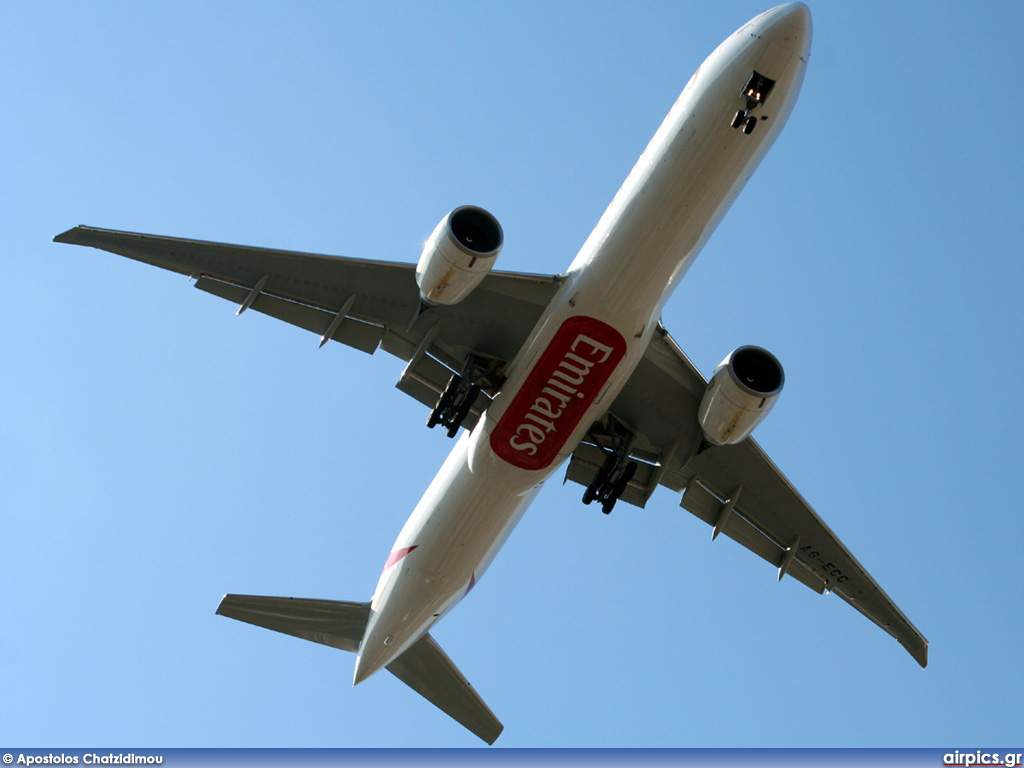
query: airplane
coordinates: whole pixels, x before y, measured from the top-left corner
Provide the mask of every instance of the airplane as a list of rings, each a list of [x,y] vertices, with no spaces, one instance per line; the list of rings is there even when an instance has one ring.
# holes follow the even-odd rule
[[[356,654],[353,686],[385,668],[490,745],[504,727],[429,633],[433,626],[473,589],[547,479],[566,463],[566,479],[584,486],[583,501],[610,513],[618,501],[643,507],[659,485],[681,494],[680,506],[743,546],[819,594],[832,591],[894,637],[922,667],[927,666],[927,641],[749,436],[777,402],[784,384],[784,370],[774,355],[757,345],[736,348],[706,380],[660,323],[662,308],[780,132],[794,107],[808,63],[812,32],[810,9],[799,1],[774,8],[747,22],[717,47],[695,72],[567,270],[555,276],[492,271],[504,240],[501,225],[488,211],[470,204],[454,208],[433,229],[416,266],[156,236],[79,226],[54,237],[54,241],[105,250],[194,278],[196,288],[238,304],[237,315],[252,309],[320,335],[321,348],[332,340],[371,354],[380,347],[406,362],[396,387],[429,407],[428,427],[441,426],[456,443],[394,542],[369,603],[227,594],[216,613]]]

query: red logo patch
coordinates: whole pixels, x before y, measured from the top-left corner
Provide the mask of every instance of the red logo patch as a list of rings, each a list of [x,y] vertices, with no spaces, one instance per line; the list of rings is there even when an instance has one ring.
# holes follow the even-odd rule
[[[605,323],[585,315],[568,318],[560,327],[490,436],[491,447],[500,458],[521,469],[540,470],[551,464],[626,352],[625,341],[619,332]]]

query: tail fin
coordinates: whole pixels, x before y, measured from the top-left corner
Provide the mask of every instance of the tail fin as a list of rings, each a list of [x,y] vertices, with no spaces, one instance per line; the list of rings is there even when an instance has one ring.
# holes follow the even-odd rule
[[[370,613],[370,604],[312,599],[234,595],[225,595],[217,610],[217,614],[307,640],[343,650],[357,653]],[[386,668],[397,678],[486,742],[491,745],[503,731],[503,726],[457,668],[430,635],[426,634]]]

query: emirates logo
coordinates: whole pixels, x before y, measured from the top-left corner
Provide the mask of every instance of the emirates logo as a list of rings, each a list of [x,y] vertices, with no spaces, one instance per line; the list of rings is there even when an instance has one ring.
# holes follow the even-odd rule
[[[609,325],[590,317],[576,316],[566,320],[559,329],[490,436],[491,447],[499,457],[518,468],[535,470],[546,468],[556,457],[624,355],[626,344],[621,334]]]

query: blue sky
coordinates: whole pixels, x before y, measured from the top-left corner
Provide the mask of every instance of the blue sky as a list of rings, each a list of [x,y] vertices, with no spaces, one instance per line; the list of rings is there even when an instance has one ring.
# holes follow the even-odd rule
[[[367,600],[396,534],[451,446],[442,433],[424,428],[425,409],[393,388],[403,364],[382,352],[368,357],[250,312],[236,320],[231,305],[190,288],[188,280],[105,253],[50,244],[50,237],[76,224],[398,261],[416,261],[422,242],[449,208],[471,202],[493,211],[506,232],[499,269],[554,273],[568,265],[694,69],[720,41],[767,3],[174,3],[10,3],[0,33],[0,159],[5,179],[0,426],[0,742],[46,746],[475,746],[480,742],[388,675],[350,689],[354,657],[214,616],[223,592]],[[931,664],[923,673],[898,644],[835,597],[818,597],[725,538],[718,541],[663,488],[644,511],[621,505],[609,518],[579,503],[580,488],[549,483],[479,586],[433,633],[507,726],[498,746],[1020,746],[1022,613],[1022,310],[1020,58],[1024,8],[1020,3],[813,3],[815,44],[803,92],[786,129],[669,304],[663,321],[705,374],[732,348],[748,342],[769,347],[787,368],[786,392],[756,438],[931,643]]]

